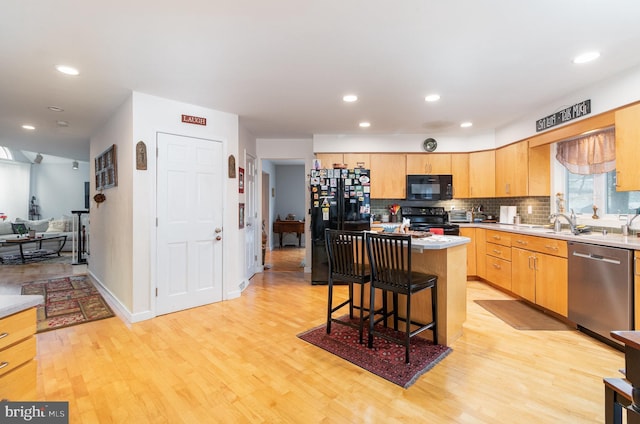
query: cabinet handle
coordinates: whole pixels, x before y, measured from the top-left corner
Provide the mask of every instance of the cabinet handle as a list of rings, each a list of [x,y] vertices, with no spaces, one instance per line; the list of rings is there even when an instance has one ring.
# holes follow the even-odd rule
[[[527,242],[523,240],[516,240],[516,243],[523,245],[527,245]]]
[[[497,254],[501,255],[501,251],[496,249],[493,249],[493,252]]]
[[[495,269],[501,269],[501,266],[498,264],[494,263],[493,265]]]
[[[0,369],[4,368],[9,365],[9,362],[5,361],[4,360],[1,364],[0,362]]]
[[[534,256],[534,268],[532,268],[536,271],[538,270],[537,265],[537,257]]]
[[[615,176],[615,186],[618,187],[621,185],[618,183],[619,179],[619,175],[620,171],[616,171]]]
[[[0,334],[0,339],[7,337],[9,334],[10,333],[4,332]]]
[[[556,251],[558,250],[558,247],[557,246],[545,245],[545,248]]]
[[[498,240],[502,239],[501,238],[500,236],[495,235],[491,237],[493,237],[493,239]]]

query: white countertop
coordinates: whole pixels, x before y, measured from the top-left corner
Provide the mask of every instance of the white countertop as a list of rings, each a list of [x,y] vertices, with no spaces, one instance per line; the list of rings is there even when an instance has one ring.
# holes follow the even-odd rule
[[[419,238],[412,238],[411,242],[412,250],[417,250],[421,251],[428,250],[435,250],[444,249],[469,243],[471,239],[467,237],[446,235],[434,235],[429,237]]]
[[[44,302],[43,296],[39,295],[0,295],[0,319],[38,305]]]
[[[523,224],[519,225],[508,224],[480,223],[469,223],[467,224],[458,224],[462,228],[482,228],[543,237],[606,246],[624,248],[634,250],[640,250],[640,237],[634,236],[623,236],[619,233],[608,233],[604,235],[599,231],[574,235],[567,229],[558,233],[554,232],[552,228],[545,228],[544,226]]]

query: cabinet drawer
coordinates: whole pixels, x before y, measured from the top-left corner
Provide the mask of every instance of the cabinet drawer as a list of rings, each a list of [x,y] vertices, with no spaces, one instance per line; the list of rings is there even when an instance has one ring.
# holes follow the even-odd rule
[[[511,261],[511,248],[506,246],[494,243],[489,243],[488,241],[486,248],[486,254],[489,255]]]
[[[560,257],[567,258],[567,242],[563,240],[560,240],[542,237],[531,237],[532,240],[528,248],[528,249],[533,250],[538,252]]]
[[[511,262],[488,255],[486,257],[486,270],[487,280],[494,284],[511,291]]]
[[[0,320],[0,350],[32,335],[36,332],[36,308],[31,308],[20,312],[1,319]]]
[[[10,401],[31,401],[36,400],[37,394],[37,364],[35,360],[31,360],[0,377],[0,400],[6,399]]]
[[[0,377],[23,364],[33,359],[36,355],[36,338],[32,336],[23,341],[0,351]]]
[[[507,232],[503,232],[494,230],[487,230],[486,234],[486,238],[487,242],[494,243],[510,247],[512,245],[511,240],[512,234]]]

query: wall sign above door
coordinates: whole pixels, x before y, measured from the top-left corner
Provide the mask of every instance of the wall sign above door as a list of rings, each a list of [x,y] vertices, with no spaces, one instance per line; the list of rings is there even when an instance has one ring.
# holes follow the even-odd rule
[[[572,120],[589,114],[591,113],[591,101],[589,99],[573,105],[536,121],[536,132],[542,131],[552,127]]]
[[[184,123],[194,124],[206,126],[206,118],[182,114],[181,117],[181,121]]]

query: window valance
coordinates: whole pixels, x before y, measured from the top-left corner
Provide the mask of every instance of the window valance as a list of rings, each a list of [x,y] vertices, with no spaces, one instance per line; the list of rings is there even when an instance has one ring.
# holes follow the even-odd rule
[[[615,131],[613,127],[603,130],[558,143],[556,153],[556,159],[572,173],[583,175],[607,173],[615,169]]]

